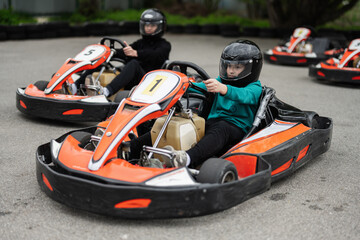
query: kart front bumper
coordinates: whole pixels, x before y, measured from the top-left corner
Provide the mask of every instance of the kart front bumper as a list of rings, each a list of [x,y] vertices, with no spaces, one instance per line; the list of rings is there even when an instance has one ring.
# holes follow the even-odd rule
[[[25,89],[17,89],[16,94],[16,105],[18,110],[25,114],[37,117],[56,120],[74,122],[97,122],[105,120],[108,117],[115,113],[119,103],[109,102],[105,103],[77,101],[73,100],[61,100],[50,98],[36,97],[25,94],[21,91]]]
[[[288,54],[290,55],[281,55],[274,53],[271,54],[267,52],[264,52],[264,59],[269,62],[271,63],[283,65],[300,66],[307,66],[311,64],[315,64],[321,61],[326,59],[326,57],[322,55],[317,55],[317,57],[293,56],[295,55]]]
[[[354,71],[342,69],[334,69],[318,68],[314,65],[310,65],[312,66],[309,66],[309,76],[312,77],[316,78],[320,80],[324,80],[332,82],[343,83],[360,84],[360,68],[358,71]]]
[[[185,186],[169,187],[159,187],[149,186],[142,183],[137,184],[124,182],[115,183],[101,179],[86,177],[80,174],[72,174],[63,169],[54,166],[51,160],[50,143],[39,146],[36,155],[36,173],[38,182],[42,190],[51,198],[68,206],[100,214],[128,218],[140,219],[193,217],[218,212],[232,207],[269,189],[271,182],[271,172],[269,164],[259,157],[259,169],[258,173],[246,178],[237,181],[224,184],[202,184]]]

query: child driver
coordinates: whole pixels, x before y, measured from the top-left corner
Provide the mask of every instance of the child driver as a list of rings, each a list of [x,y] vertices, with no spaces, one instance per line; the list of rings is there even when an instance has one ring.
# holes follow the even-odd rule
[[[253,42],[248,40],[238,40],[227,45],[222,53],[219,66],[219,76],[215,79],[209,79],[200,83],[194,83],[198,86],[210,92],[215,93],[214,101],[206,122],[205,129],[205,135],[195,146],[186,151],[176,151],[170,145],[163,148],[173,151],[175,157],[172,161],[173,166],[177,167],[186,166],[196,167],[201,164],[206,160],[214,156],[220,156],[227,151],[229,146],[233,146],[241,140],[251,128],[257,109],[259,100],[262,90],[261,84],[258,79],[261,71],[263,60],[261,51],[257,45]]]

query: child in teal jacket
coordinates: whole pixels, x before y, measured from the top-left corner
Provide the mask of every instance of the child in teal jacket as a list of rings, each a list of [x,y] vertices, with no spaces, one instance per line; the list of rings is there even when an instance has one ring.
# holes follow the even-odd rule
[[[261,84],[258,78],[261,71],[263,60],[261,51],[257,45],[251,41],[247,40],[238,40],[227,45],[222,53],[220,61],[220,76],[215,79],[210,79],[194,84],[210,92],[215,93],[215,98],[206,122],[204,137],[193,147],[186,151],[176,151],[170,146],[163,147],[168,150],[173,151],[175,158],[171,160],[174,167],[188,166],[195,167],[201,164],[206,160],[214,156],[219,156],[226,152],[230,146],[234,145],[242,139],[250,129],[253,123],[262,90]]]
[[[174,159],[165,159],[166,162],[171,162],[172,166],[176,167],[189,166],[194,167],[198,166],[208,159],[214,156],[220,156],[224,153],[233,145],[241,141],[246,134],[250,129],[254,120],[262,90],[261,84],[258,79],[261,71],[263,60],[261,50],[254,42],[246,40],[238,40],[227,45],[223,51],[221,56],[219,70],[220,70],[219,77],[215,79],[207,79],[200,83],[193,83],[205,90],[214,93],[215,97],[205,125],[205,135],[195,146],[186,151],[177,151],[171,146],[166,146],[163,148],[172,151],[174,155]],[[143,145],[151,145],[151,136],[149,132],[130,142],[131,154],[131,158],[138,158]]]

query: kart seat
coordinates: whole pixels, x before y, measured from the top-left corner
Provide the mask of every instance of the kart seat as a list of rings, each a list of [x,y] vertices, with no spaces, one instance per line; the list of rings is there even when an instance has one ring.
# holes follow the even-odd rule
[[[311,43],[313,47],[313,52],[318,53],[323,53],[327,50],[329,49],[330,45],[330,40],[327,38],[315,38],[309,41],[309,43]]]
[[[260,96],[259,102],[258,109],[256,113],[252,127],[249,131],[244,138],[244,139],[264,128],[269,125],[274,121],[274,114],[269,104],[270,100],[272,99],[275,94],[275,90],[271,88],[264,86],[263,87],[262,92]]]

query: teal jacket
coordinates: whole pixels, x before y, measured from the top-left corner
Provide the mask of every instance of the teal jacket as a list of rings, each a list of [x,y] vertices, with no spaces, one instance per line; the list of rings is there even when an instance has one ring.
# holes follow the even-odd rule
[[[226,95],[222,95],[216,92],[214,101],[208,117],[208,119],[213,119],[215,118],[224,120],[234,124],[242,129],[246,133],[250,130],[256,113],[262,89],[260,81],[258,81],[251,83],[246,86],[241,88],[228,85],[227,86],[228,89]],[[206,85],[202,82],[197,83],[193,84],[205,90],[206,90]],[[220,76],[215,79],[222,83]]]

